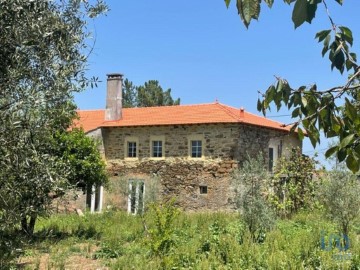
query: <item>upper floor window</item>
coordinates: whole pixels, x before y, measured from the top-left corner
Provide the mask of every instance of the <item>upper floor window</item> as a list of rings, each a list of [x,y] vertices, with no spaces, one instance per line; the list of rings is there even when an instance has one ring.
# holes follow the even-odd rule
[[[191,140],[191,157],[194,158],[201,158],[202,156],[202,141],[200,140]]]
[[[124,150],[125,158],[136,159],[139,157],[139,145],[138,138],[136,137],[126,137],[125,140]]]
[[[152,141],[152,157],[161,157],[163,156],[162,141]]]
[[[137,147],[136,142],[130,142],[129,140],[128,145],[128,152],[127,156],[132,158],[136,158],[137,156]]]
[[[188,138],[188,157],[191,158],[195,159],[204,158],[204,136],[201,134],[197,134],[195,135],[189,135]]]
[[[160,159],[165,157],[165,136],[161,135],[162,136],[152,135],[150,137],[150,156],[151,158]]]

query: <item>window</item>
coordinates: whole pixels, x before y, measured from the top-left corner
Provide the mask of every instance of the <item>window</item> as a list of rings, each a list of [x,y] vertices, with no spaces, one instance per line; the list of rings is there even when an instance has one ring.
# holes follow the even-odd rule
[[[202,141],[200,140],[192,140],[191,143],[191,157],[194,158],[201,158],[202,156]]]
[[[162,146],[162,141],[152,141],[152,157],[161,157],[163,156],[162,151],[163,153]]]
[[[165,158],[165,136],[161,135],[162,136],[152,136],[154,135],[150,136],[150,157],[156,159],[161,159]]]
[[[278,146],[278,151],[277,158],[281,158],[282,156],[282,151],[283,143],[281,139],[280,142]]]
[[[201,194],[207,194],[208,193],[207,186],[203,185],[201,186],[199,186],[200,195]]]
[[[189,158],[196,159],[204,158],[204,136],[201,134],[197,134],[195,135],[189,135],[188,138],[188,154]]]
[[[145,186],[144,181],[140,180],[129,180],[129,184],[128,207],[128,213],[134,214],[139,214],[143,213],[144,209],[144,202]]]
[[[124,150],[125,158],[132,159],[137,159],[139,156],[139,147],[138,138],[134,137],[126,137],[125,139]]]
[[[103,196],[103,186],[97,186],[93,185],[95,186],[88,186],[86,190],[86,208],[90,210],[90,213],[99,212],[103,211],[102,210]]]
[[[136,142],[128,142],[128,157],[132,157],[133,158],[137,157],[136,152]]]
[[[273,148],[269,148],[269,160],[268,158],[269,162],[269,171],[271,172],[273,171],[274,159],[274,153]]]

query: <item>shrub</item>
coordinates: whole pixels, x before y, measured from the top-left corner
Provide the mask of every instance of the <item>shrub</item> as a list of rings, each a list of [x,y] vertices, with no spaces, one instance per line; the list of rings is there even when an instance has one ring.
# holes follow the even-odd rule
[[[320,197],[324,205],[328,217],[338,225],[340,230],[344,235],[348,235],[352,221],[358,217],[360,213],[360,184],[357,178],[357,176],[345,171],[333,171],[328,173],[321,188]]]
[[[266,193],[266,187],[267,179],[269,179],[269,175],[264,162],[263,156],[261,154],[254,158],[248,157],[248,160],[244,162],[243,166],[234,174],[233,181],[233,185],[235,186],[236,200],[236,205],[241,211],[243,220],[244,220],[252,237],[253,241],[260,242],[264,241],[265,233],[268,230],[274,225],[274,216],[264,196]]]
[[[284,217],[288,217],[302,209],[311,208],[315,201],[315,181],[312,179],[315,172],[315,161],[312,159],[301,154],[301,150],[298,148],[294,148],[288,158],[284,157],[279,159],[273,176],[271,179],[270,184],[272,192],[270,194],[269,198],[279,216]]]
[[[175,205],[175,200],[171,199],[169,202],[159,203],[154,203],[150,204],[150,211],[145,214],[145,219],[143,220],[145,229],[147,230],[147,238],[145,242],[150,249],[150,253],[161,260],[161,266],[166,270],[171,263],[168,256],[171,250],[175,245],[175,229],[174,222],[176,218],[180,213],[179,209]],[[147,221],[151,218],[153,218],[153,222],[149,228],[149,230]]]

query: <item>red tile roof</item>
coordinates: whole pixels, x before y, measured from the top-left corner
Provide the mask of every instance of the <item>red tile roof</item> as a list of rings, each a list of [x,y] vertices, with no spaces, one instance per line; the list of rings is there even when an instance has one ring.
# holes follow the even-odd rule
[[[143,126],[166,125],[206,124],[217,123],[241,123],[270,128],[280,130],[289,131],[291,127],[282,127],[283,124],[245,111],[242,114],[240,109],[239,109],[216,102],[208,104],[186,105],[151,107],[137,108],[124,108],[122,112],[122,119],[115,121],[104,121],[104,114],[105,110],[78,110],[79,119],[73,124],[77,127],[81,127],[87,132],[102,127],[120,127]]]

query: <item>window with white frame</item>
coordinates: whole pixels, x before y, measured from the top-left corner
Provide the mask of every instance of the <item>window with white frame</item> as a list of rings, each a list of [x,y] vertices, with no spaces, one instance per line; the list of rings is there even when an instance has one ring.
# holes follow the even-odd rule
[[[152,157],[161,157],[163,156],[162,145],[162,141],[152,141]]]
[[[128,213],[134,214],[142,214],[144,210],[144,203],[145,185],[143,180],[136,180],[132,179],[134,180],[129,180],[128,187],[129,187],[128,204]]]
[[[127,144],[128,144],[127,151],[128,149],[128,153],[127,156],[131,158],[136,158],[137,156],[137,146],[136,142],[129,141]]]
[[[194,158],[201,158],[202,156],[202,141],[200,140],[191,140],[191,157]]]
[[[151,137],[150,135],[150,156],[151,158],[160,159],[165,157],[165,136],[156,136],[152,135]]]
[[[195,159],[204,157],[204,152],[203,154],[204,148],[204,139],[203,135],[192,135],[188,136],[188,150],[189,154],[188,154],[190,158],[195,158]]]
[[[136,137],[126,137],[124,146],[125,158],[132,159],[137,159],[139,156],[139,147],[138,138]]]
[[[89,213],[100,212],[102,211],[103,197],[103,186],[98,186],[92,185],[94,186],[88,186],[86,189],[86,209],[87,209],[91,212]]]

